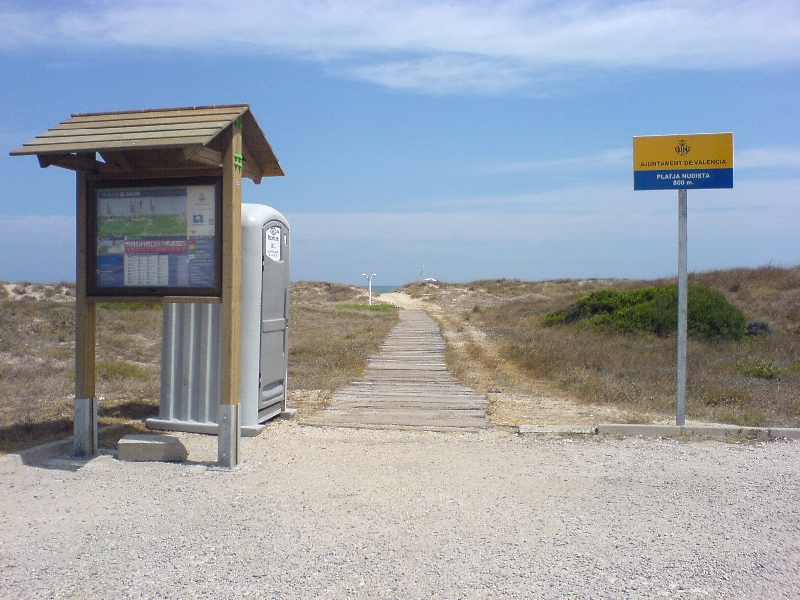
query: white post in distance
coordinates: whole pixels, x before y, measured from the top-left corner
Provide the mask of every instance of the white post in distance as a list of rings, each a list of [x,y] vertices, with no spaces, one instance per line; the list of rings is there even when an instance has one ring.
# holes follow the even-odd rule
[[[361,275],[368,279],[369,298],[369,304],[371,307],[372,303],[372,278],[376,277],[376,274],[373,273],[370,277],[366,273]]]

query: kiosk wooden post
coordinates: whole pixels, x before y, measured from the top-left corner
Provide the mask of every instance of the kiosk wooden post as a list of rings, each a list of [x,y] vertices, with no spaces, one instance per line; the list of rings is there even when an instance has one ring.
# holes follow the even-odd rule
[[[241,345],[241,224],[242,176],[259,184],[264,176],[280,176],[284,173],[247,104],[135,111],[77,114],[14,151],[10,155],[36,155],[41,167],[58,166],[77,171],[76,200],[77,213],[76,330],[74,429],[74,454],[89,457],[97,452],[97,425],[98,403],[95,385],[96,301],[157,302],[221,302],[222,314],[218,458],[221,466],[234,467],[240,463],[239,376]],[[129,234],[104,234],[105,251],[100,251],[99,213],[100,190],[111,195],[122,189],[121,199],[144,190],[158,196],[155,190],[182,188],[185,197],[183,236],[164,233],[156,242],[166,256],[178,250],[185,258],[184,267],[170,266],[155,280],[139,281],[128,277],[128,264],[136,264],[136,250],[151,243],[151,238],[135,233],[129,254]],[[191,215],[188,206],[188,189],[206,189],[214,198],[210,209],[196,206]],[[192,254],[204,253],[202,260],[189,267]],[[99,261],[101,257],[115,261],[111,267]],[[160,214],[152,203],[150,219]],[[203,227],[204,233],[191,233],[190,228]],[[195,271],[201,272],[193,283]]]
[[[78,172],[76,176],[77,182],[76,196],[77,200],[76,272],[76,333],[75,356],[75,398],[73,410],[74,438],[74,455],[79,456],[91,456],[97,453],[98,445],[97,424],[98,406],[95,388],[96,326],[95,303],[87,299],[86,242],[88,238],[87,229],[87,174]]]
[[[230,468],[240,464],[240,412],[239,395],[240,389],[239,372],[241,345],[241,211],[241,167],[243,163],[236,159],[242,156],[242,150],[240,123],[236,122],[224,134],[225,149],[223,159],[223,228],[222,253],[223,265],[228,266],[222,272],[221,359],[221,371],[220,384],[221,394],[218,418],[218,464]]]

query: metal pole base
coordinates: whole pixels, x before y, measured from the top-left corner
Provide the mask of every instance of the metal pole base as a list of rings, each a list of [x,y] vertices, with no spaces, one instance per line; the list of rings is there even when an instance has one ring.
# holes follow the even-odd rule
[[[96,455],[98,448],[98,433],[97,429],[98,409],[98,400],[96,396],[89,398],[76,398],[74,402],[74,455],[79,457]]]
[[[219,467],[230,468],[235,468],[241,464],[240,452],[241,440],[240,415],[240,404],[234,405],[220,405],[218,411],[218,463]]]

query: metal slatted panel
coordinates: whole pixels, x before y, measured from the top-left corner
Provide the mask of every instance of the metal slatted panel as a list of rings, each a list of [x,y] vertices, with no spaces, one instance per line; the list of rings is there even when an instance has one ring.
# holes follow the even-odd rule
[[[189,424],[216,425],[220,391],[219,370],[220,361],[219,348],[220,311],[218,304],[164,303],[162,331],[162,362],[160,408],[161,419]]]

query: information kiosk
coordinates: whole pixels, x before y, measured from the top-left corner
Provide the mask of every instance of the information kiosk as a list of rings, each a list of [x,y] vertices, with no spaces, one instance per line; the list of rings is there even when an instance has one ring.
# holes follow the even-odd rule
[[[97,301],[217,303],[220,311],[218,429],[219,465],[229,468],[240,464],[239,422],[242,280],[241,231],[242,177],[260,183],[263,177],[285,174],[247,104],[116,112],[76,114],[14,151],[11,155],[36,155],[41,167],[57,166],[77,171],[76,373],[74,415],[75,455],[90,456],[97,452],[97,397],[95,391],[95,308]]]

